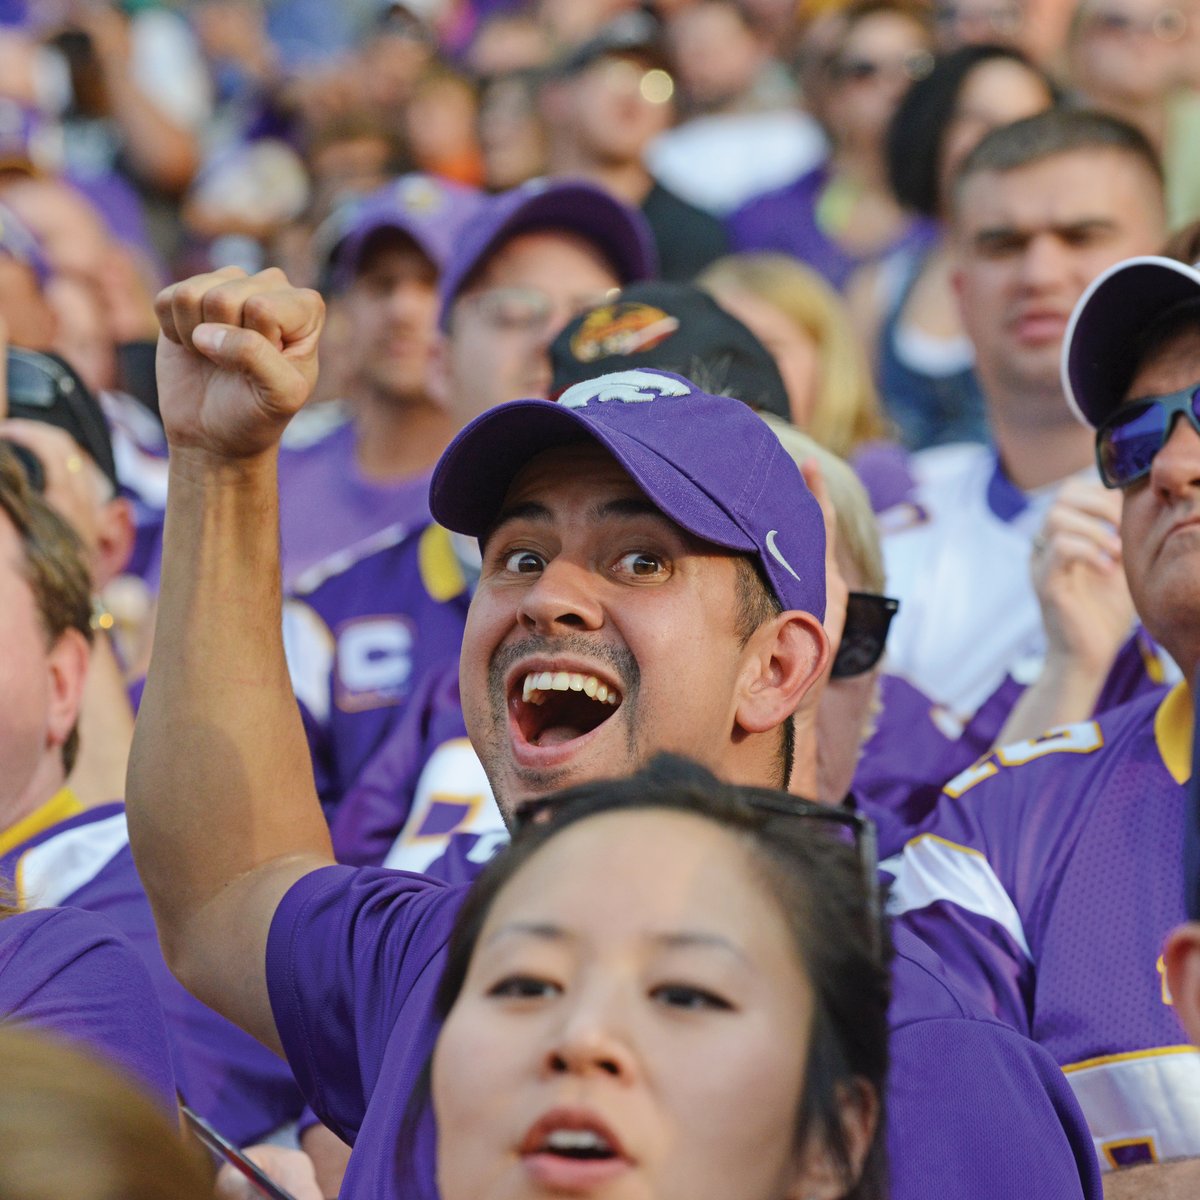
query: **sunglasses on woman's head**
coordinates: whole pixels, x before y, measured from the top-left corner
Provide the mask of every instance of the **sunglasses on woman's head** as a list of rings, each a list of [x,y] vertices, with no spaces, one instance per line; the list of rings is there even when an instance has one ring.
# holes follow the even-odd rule
[[[780,792],[778,797],[751,792],[744,795],[744,801],[750,809],[769,815],[803,819],[837,827],[850,839],[858,859],[872,924],[872,940],[877,952],[883,945],[883,914],[878,872],[877,834],[874,822],[868,817],[848,806],[851,798],[839,805],[828,805]],[[551,795],[522,802],[514,813],[513,832],[516,837],[534,827],[553,823],[562,810],[562,801],[559,796]]]
[[[901,603],[897,599],[873,593],[850,592],[847,601],[847,613],[842,637],[831,670],[831,678],[848,678],[863,674],[875,666],[883,654],[890,625]]]
[[[1096,458],[1102,482],[1109,488],[1125,488],[1148,474],[1154,458],[1169,438],[1177,415],[1182,414],[1200,435],[1200,384],[1195,384],[1186,389],[1160,397],[1151,397],[1121,407],[1098,428],[1096,434]]]

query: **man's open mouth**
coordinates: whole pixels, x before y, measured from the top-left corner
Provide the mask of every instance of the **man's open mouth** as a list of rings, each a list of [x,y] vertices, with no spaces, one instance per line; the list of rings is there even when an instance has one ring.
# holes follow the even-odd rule
[[[606,721],[620,707],[623,697],[615,685],[592,674],[547,670],[529,672],[515,678],[510,686],[510,708],[521,736],[530,746],[545,747],[560,745],[590,733]]]

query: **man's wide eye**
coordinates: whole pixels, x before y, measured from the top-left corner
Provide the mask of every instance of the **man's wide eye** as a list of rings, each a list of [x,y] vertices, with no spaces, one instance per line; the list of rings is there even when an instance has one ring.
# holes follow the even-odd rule
[[[505,561],[505,569],[515,574],[528,574],[540,572],[544,565],[544,560],[537,554],[528,550],[521,550],[512,552]]]
[[[640,577],[651,577],[666,572],[666,565],[664,561],[659,555],[649,552],[631,552],[621,557],[618,561],[618,570],[623,573]]]

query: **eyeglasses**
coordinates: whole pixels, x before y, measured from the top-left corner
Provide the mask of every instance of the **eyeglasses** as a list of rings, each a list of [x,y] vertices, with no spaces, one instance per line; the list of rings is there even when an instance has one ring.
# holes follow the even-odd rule
[[[871,927],[872,946],[877,954],[883,945],[883,911],[878,873],[877,835],[874,821],[844,803],[840,805],[826,805],[780,792],[777,799],[761,789],[742,793],[743,802],[751,809],[768,815],[803,819],[837,827],[850,838],[859,863]],[[552,795],[524,801],[513,815],[514,834],[518,836],[533,827],[552,823],[563,809],[561,800]]]
[[[837,83],[862,83],[873,82],[880,78],[901,76],[910,81],[922,79],[929,75],[933,66],[933,55],[923,51],[899,59],[885,60],[871,60],[863,58],[843,59],[834,59],[829,66],[831,76]]]
[[[8,402],[12,404],[41,409],[51,409],[60,397],[73,409],[78,392],[76,382],[69,372],[54,360],[37,352],[10,347],[7,357],[6,374]]]
[[[831,670],[831,678],[849,678],[863,674],[875,666],[883,654],[890,625],[900,605],[899,600],[879,594],[860,592],[850,592],[847,599],[847,613],[842,637]]]
[[[558,308],[556,299],[537,287],[501,286],[492,288],[464,298],[460,303],[476,312],[486,324],[499,332],[533,335],[545,333]],[[565,319],[571,318],[611,300],[619,290],[614,288],[599,294],[575,297],[569,301],[570,309]]]
[[[1187,19],[1179,9],[1169,8],[1160,11],[1148,19],[1141,19],[1133,15],[1119,11],[1095,11],[1086,17],[1085,28],[1091,32],[1113,37],[1151,36],[1160,41],[1169,43],[1179,41],[1186,33]]]
[[[974,9],[953,4],[935,5],[934,14],[935,24],[944,31],[982,29],[1004,37],[1012,36],[1020,27],[1022,19],[1020,9],[1015,6],[997,6]]]
[[[1096,430],[1096,457],[1101,480],[1108,488],[1125,488],[1149,473],[1154,458],[1166,443],[1177,415],[1184,415],[1194,430],[1200,435],[1200,385],[1194,385],[1186,389],[1161,397],[1152,397],[1120,408]]]

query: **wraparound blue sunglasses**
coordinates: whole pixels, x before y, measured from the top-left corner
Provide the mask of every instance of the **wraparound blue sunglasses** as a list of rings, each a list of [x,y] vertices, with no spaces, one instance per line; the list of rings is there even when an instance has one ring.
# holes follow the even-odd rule
[[[1109,488],[1124,488],[1148,474],[1155,456],[1165,444],[1171,432],[1177,415],[1184,415],[1194,430],[1200,435],[1200,384],[1165,396],[1153,397],[1121,407],[1096,430],[1096,457],[1102,482]]]

